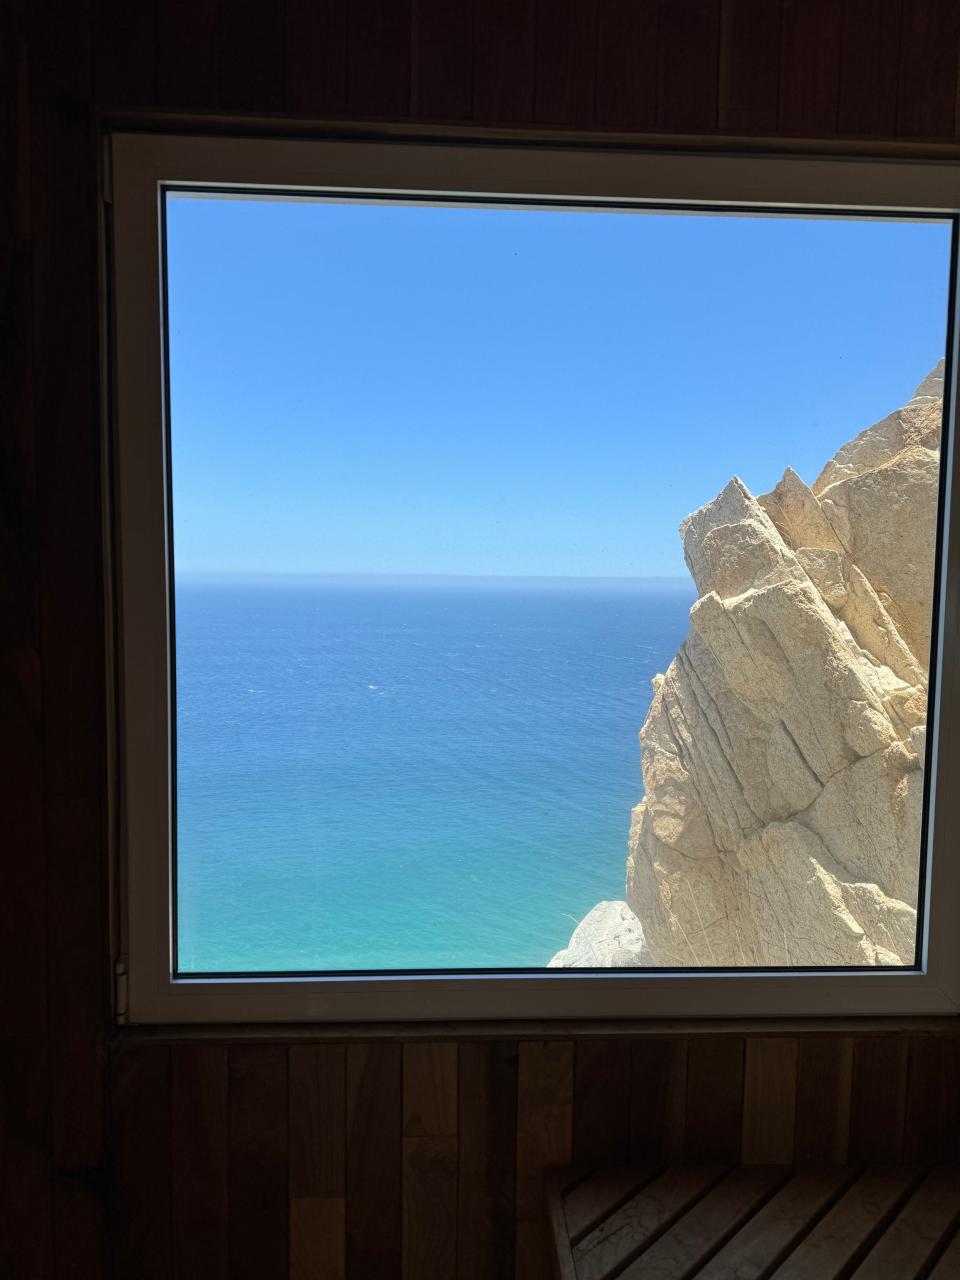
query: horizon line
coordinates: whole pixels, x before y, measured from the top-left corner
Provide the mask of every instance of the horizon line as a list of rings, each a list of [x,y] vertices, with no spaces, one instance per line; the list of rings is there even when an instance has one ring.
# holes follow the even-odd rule
[[[424,582],[469,582],[562,583],[629,584],[634,583],[693,584],[688,574],[593,575],[589,574],[500,574],[478,573],[426,573],[410,572],[394,573],[337,571],[254,570],[187,569],[175,571],[175,580],[289,581],[312,582]]]

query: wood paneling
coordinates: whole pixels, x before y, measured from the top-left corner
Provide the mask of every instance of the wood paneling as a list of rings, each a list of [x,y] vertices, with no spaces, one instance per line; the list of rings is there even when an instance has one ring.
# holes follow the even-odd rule
[[[595,93],[595,120],[598,125],[618,126],[638,130],[654,128],[657,117],[658,0],[598,0],[597,17]]]
[[[289,1168],[291,1277],[323,1275],[333,1279],[344,1275],[345,1262],[346,1148],[346,1052],[343,1045],[292,1046],[289,1051]]]
[[[181,109],[216,110],[219,105],[219,0],[165,0],[158,8],[156,44],[158,99],[165,104]]]
[[[318,117],[344,114],[347,103],[347,6],[344,0],[285,0],[285,109],[292,114]]]
[[[957,5],[947,0],[566,0],[554,5],[525,0],[284,0],[144,0],[14,0],[0,15],[1,134],[9,174],[0,196],[4,317],[0,380],[4,404],[2,539],[13,565],[3,584],[5,778],[15,800],[5,808],[8,980],[4,985],[5,1216],[0,1271],[83,1280],[115,1275],[238,1275],[443,1274],[455,1252],[463,1276],[542,1272],[543,1224],[534,1211],[537,1163],[562,1151],[568,1127],[574,1154],[601,1160],[626,1153],[659,1160],[697,1153],[727,1158],[744,1143],[773,1154],[788,1145],[791,1050],[732,1035],[550,1043],[518,1052],[513,1040],[466,1041],[426,1054],[401,1044],[188,1046],[109,1044],[108,807],[97,205],[97,109],[246,112],[282,129],[282,111],[301,117],[551,126],[706,133],[739,130],[815,138],[957,139]],[[957,1150],[956,1039],[798,1036],[793,1140],[797,1159],[938,1158]],[[436,1206],[443,1226],[426,1235],[425,1214]]]
[[[798,1161],[842,1164],[847,1160],[848,1154],[854,1042],[850,1036],[801,1038],[799,1045],[795,1127],[795,1156]]]
[[[905,1038],[867,1037],[856,1041],[854,1049],[848,1156],[852,1160],[873,1163],[894,1163],[901,1158],[904,1127],[908,1066],[909,1040]]]
[[[842,29],[838,131],[851,136],[893,136],[896,131],[899,67],[901,0],[844,0]]]
[[[537,13],[534,118],[536,122],[587,125],[593,123],[595,99],[596,44],[599,0],[554,0],[549,6],[539,6]]]
[[[177,1045],[172,1049],[171,1156],[172,1224],[174,1268],[177,1280],[227,1280],[229,1273],[229,1184],[228,1179],[229,1123],[227,1050],[221,1046]]]
[[[484,0],[476,5],[474,16],[474,68],[473,117],[480,124],[526,124],[532,120],[535,94],[535,0]]]
[[[793,1160],[797,1085],[798,1043],[794,1037],[747,1040],[746,1046],[741,1157],[745,1162],[761,1164],[788,1164]]]
[[[660,0],[658,34],[657,124],[660,129],[669,132],[710,132],[717,128],[721,0]]]
[[[601,1234],[590,1240],[600,1215],[630,1204],[643,1185],[655,1187],[665,1165],[696,1165],[690,1183],[671,1175],[659,1190],[674,1204],[704,1195],[683,1230],[651,1257],[668,1268],[677,1250],[706,1257],[726,1230],[709,1197],[724,1168],[742,1161],[771,1175],[744,1174],[745,1203],[774,1194],[789,1165],[804,1164],[810,1171],[757,1217],[739,1248],[792,1239],[799,1205],[825,1212],[864,1165],[905,1161],[919,1167],[958,1159],[957,1074],[960,1036],[691,1035],[586,1039],[424,1040],[224,1047],[204,1044],[136,1045],[115,1054],[113,1079],[116,1252],[119,1275],[328,1277],[547,1277],[551,1263],[545,1176],[554,1167],[602,1168],[567,1194],[567,1219],[583,1264],[600,1267],[612,1261]],[[844,1244],[829,1223],[817,1250]],[[149,1269],[138,1272],[142,1251],[149,1250]]]
[[[834,0],[783,0],[782,9],[778,127],[783,134],[828,137],[836,133],[839,97],[842,7]]]
[[[291,1046],[289,1053],[289,1111],[290,1189],[291,1197],[344,1197],[346,1174],[346,1049],[341,1044]]]
[[[547,1216],[544,1194],[545,1170],[569,1165],[572,1158],[572,1126],[574,1070],[574,1046],[571,1041],[526,1041],[520,1045],[517,1097],[516,1166],[516,1267],[518,1276],[549,1274],[549,1259],[545,1252]]]
[[[688,1041],[683,1038],[667,1039],[640,1039],[633,1044],[631,1056],[631,1113],[630,1157],[633,1161],[665,1163],[680,1160],[683,1148],[687,1075]]]
[[[98,102],[152,107],[157,101],[157,68],[156,64],[158,7],[157,0],[141,0],[137,3],[130,3],[126,0],[96,0],[94,40],[94,93]]]
[[[689,1042],[687,1072],[684,1136],[684,1155],[687,1160],[732,1163],[738,1159],[741,1148],[745,1043],[742,1037],[725,1037],[705,1038],[693,1037]]]
[[[112,1153],[113,1185],[111,1216],[113,1223],[113,1274],[117,1280],[171,1280],[173,1274],[171,1185],[171,1050],[164,1046],[138,1047],[120,1052],[113,1061],[112,1094],[114,1144]]]
[[[346,1241],[346,1275],[357,1280],[367,1276],[396,1275],[401,1271],[402,1207],[402,1046],[397,1042],[349,1045],[347,1055]]]
[[[64,0],[41,0],[24,8],[29,63],[30,191],[30,253],[32,277],[30,428],[37,480],[35,590],[41,701],[37,723],[43,757],[43,856],[32,869],[33,891],[45,910],[46,948],[38,953],[22,943],[18,965],[43,966],[46,985],[47,1083],[53,1180],[52,1223],[55,1266],[76,1276],[100,1275],[107,1266],[106,1176],[108,1124],[105,1065],[110,959],[105,851],[107,847],[101,447],[99,415],[98,248],[96,212],[98,147],[88,107],[93,97],[93,7]],[[19,943],[19,922],[12,919],[13,939]]]
[[[458,1052],[456,1044],[420,1042],[403,1045],[403,1276],[410,1280],[456,1276],[458,1157]]]
[[[4,863],[4,904],[8,923],[0,935],[0,1004],[4,1011],[5,1045],[0,1057],[0,1096],[5,1099],[0,1150],[4,1189],[0,1202],[0,1272],[48,1277],[53,1273],[53,1219],[49,1103],[50,1068],[47,1045],[47,991],[45,963],[24,964],[24,957],[45,957],[47,948],[46,909],[42,893],[44,857],[43,807],[42,690],[35,587],[37,563],[37,485],[32,426],[32,311],[33,277],[30,228],[30,107],[26,34],[11,5],[0,13],[0,150],[10,158],[12,180],[0,185],[0,397],[8,410],[0,437],[0,550],[6,571],[0,576],[0,697],[6,730],[0,751],[3,778],[15,803],[6,806],[5,846],[16,853]]]
[[[910,1040],[902,1157],[905,1161],[929,1163],[955,1161],[960,1155],[960,1102],[958,1086],[960,1079],[960,1043],[957,1039],[924,1037]]]
[[[777,0],[724,0],[721,18],[718,105],[718,121],[720,128],[731,132],[751,134],[771,134],[777,129],[779,89],[779,67],[781,43],[781,3]]]
[[[413,79],[411,95],[411,113],[415,118],[438,121],[471,119],[473,110],[473,10],[470,4],[450,4],[448,0],[416,0],[413,21]]]
[[[574,1086],[573,1159],[578,1164],[594,1166],[627,1162],[630,1146],[631,1048],[629,1042],[621,1040],[579,1041],[576,1047]]]
[[[492,1280],[512,1273],[514,1265],[518,1051],[515,1041],[467,1042],[459,1047],[459,1124],[460,1146],[458,1180],[457,1274],[463,1280]]]
[[[231,1280],[278,1280],[288,1274],[289,1238],[288,1179],[288,1105],[287,1050],[281,1046],[257,1045],[230,1048],[229,1057],[229,1254]]]
[[[350,0],[347,6],[348,19],[347,40],[347,107],[350,114],[361,117],[401,118],[408,115],[410,103],[411,47],[410,0]]]
[[[403,1275],[407,1280],[440,1280],[457,1275],[457,1216],[458,1144],[455,1136],[404,1136],[403,1147]]]
[[[248,113],[282,111],[284,98],[284,48],[283,7],[274,0],[221,0],[219,7],[219,94],[221,107]]]
[[[897,130],[900,136],[924,138],[951,138],[956,124],[958,47],[960,43],[960,7],[955,0],[902,0]]]

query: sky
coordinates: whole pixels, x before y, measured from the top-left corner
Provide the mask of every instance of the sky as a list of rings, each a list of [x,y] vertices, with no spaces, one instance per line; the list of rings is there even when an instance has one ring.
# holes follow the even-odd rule
[[[677,524],[738,474],[756,494],[773,487],[788,464],[810,483],[839,446],[904,402],[944,351],[950,230],[941,223],[412,206],[170,197],[167,218],[175,561],[178,574],[416,574],[640,577],[685,575]]]

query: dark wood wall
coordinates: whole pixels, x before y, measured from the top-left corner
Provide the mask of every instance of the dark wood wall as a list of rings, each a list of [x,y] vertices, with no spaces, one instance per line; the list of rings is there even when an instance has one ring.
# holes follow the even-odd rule
[[[221,0],[10,0],[0,8],[0,124],[5,172],[0,188],[0,352],[3,780],[2,1082],[3,1128],[0,1278],[279,1275],[299,1259],[297,1275],[338,1275],[336,1262],[311,1264],[343,1247],[352,1277],[393,1276],[403,1252],[410,1276],[449,1274],[431,1257],[459,1258],[459,1275],[509,1276],[516,1248],[533,1276],[542,1262],[537,1172],[543,1161],[651,1148],[733,1155],[828,1142],[859,1155],[954,1142],[954,1041],[872,1033],[860,1040],[763,1041],[730,1036],[677,1042],[453,1040],[440,1049],[372,1039],[337,1048],[323,1043],[127,1045],[110,1024],[106,648],[102,555],[101,345],[98,312],[97,154],[100,124],[139,113],[209,113],[274,129],[291,121],[548,130],[855,141],[882,150],[897,141],[956,155],[959,6],[951,0]]]
[[[601,1038],[384,1039],[345,1043],[127,1043],[112,1059],[115,1274],[125,1280],[248,1280],[305,1280],[402,1276],[409,1280],[508,1280],[551,1276],[541,1177],[549,1165],[677,1161],[733,1163],[952,1161],[959,1157],[957,1081],[960,1045],[955,1035],[829,1035],[710,1034]]]

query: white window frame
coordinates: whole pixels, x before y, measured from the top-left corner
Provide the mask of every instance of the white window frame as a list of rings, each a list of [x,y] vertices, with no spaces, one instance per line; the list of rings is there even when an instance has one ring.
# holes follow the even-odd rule
[[[553,146],[298,140],[116,134],[109,141],[111,174],[112,444],[115,514],[109,539],[117,590],[119,757],[123,952],[128,984],[127,1020],[144,1023],[747,1017],[956,1014],[960,1008],[960,807],[960,690],[956,668],[960,649],[960,518],[951,519],[959,490],[954,434],[958,330],[955,246],[945,418],[945,525],[940,579],[939,668],[931,711],[931,792],[919,966],[901,971],[629,972],[545,971],[541,973],[207,978],[172,976],[172,754],[168,481],[160,198],[165,185],[374,198],[472,198],[645,207],[695,206],[822,211],[960,214],[960,166],[943,162],[596,149]]]

